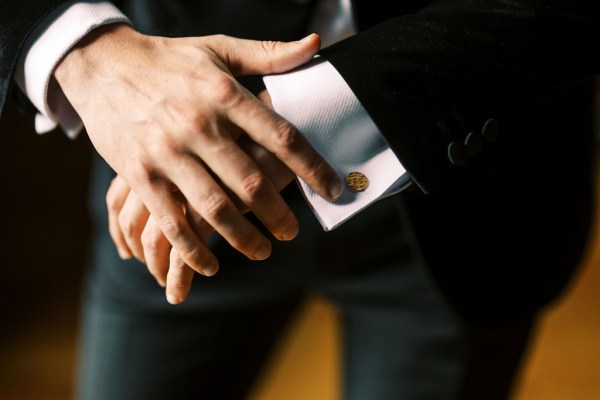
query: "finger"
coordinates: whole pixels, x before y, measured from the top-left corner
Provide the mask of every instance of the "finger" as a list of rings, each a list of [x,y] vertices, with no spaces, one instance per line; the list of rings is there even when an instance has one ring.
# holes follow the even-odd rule
[[[191,287],[194,271],[188,266],[185,263],[172,248],[167,261],[169,265],[166,276],[167,300],[172,304],[180,304],[186,299]],[[186,216],[194,228],[194,229],[203,243],[207,243],[208,238],[213,231],[212,227],[198,214],[192,208],[186,207]],[[205,268],[202,272],[207,276],[211,276],[215,274],[217,270],[210,271]]]
[[[188,204],[185,211],[188,221],[202,242],[206,244],[210,236],[214,231],[213,227],[198,213]],[[202,274],[206,276],[211,276],[215,274],[218,270],[210,271],[203,269]]]
[[[231,140],[226,140],[214,148],[209,146],[196,146],[199,154],[226,187],[234,193],[260,220],[273,235],[280,240],[292,240],[298,233],[298,223],[292,211],[268,178],[248,155],[240,148],[238,143]]]
[[[139,197],[135,192],[130,191],[118,217],[118,221],[119,227],[126,242],[128,247],[136,258],[141,262],[145,262],[143,247],[141,241],[141,236],[149,216],[149,212]]]
[[[311,34],[303,39],[291,42],[267,41],[259,41],[240,39],[223,35],[208,37],[207,45],[220,56],[221,60],[227,60],[227,65],[234,76],[245,75],[263,75],[288,71],[304,64],[312,59],[320,49],[320,37],[316,34]]]
[[[243,151],[256,163],[271,182],[277,191],[283,190],[288,184],[294,180],[295,176],[292,171],[287,168],[279,159],[263,147],[251,140],[247,135],[243,135],[238,141],[239,144]]]
[[[166,292],[167,301],[171,304],[181,304],[187,297],[190,291],[192,282],[194,275],[194,270],[188,267],[185,262],[177,253],[173,248],[170,254],[170,267],[167,275]]]
[[[294,126],[253,96],[248,96],[241,102],[239,107],[226,109],[227,114],[232,121],[248,134],[250,138],[270,151],[298,176],[306,182],[319,195],[330,200],[335,200],[341,195],[343,188],[339,178],[333,169],[329,165]]]
[[[167,239],[164,235],[155,219],[151,216],[148,220],[142,234],[141,238],[144,256],[148,270],[162,287],[166,287],[167,274],[169,267],[169,254],[171,246]]]
[[[271,247],[269,240],[252,224],[244,217],[223,190],[214,180],[212,176],[192,157],[182,159],[171,174],[174,183],[184,195],[190,206],[204,218],[216,231],[220,233],[230,245],[251,259],[260,260],[266,259],[270,255]]]
[[[200,273],[205,268],[212,270],[218,268],[218,260],[199,238],[189,225],[180,204],[174,197],[173,191],[165,184],[153,184],[147,183],[140,186],[138,192],[147,205],[150,212],[155,218],[161,230],[179,254],[186,264]]]
[[[123,235],[119,225],[118,218],[121,210],[125,202],[130,191],[129,187],[121,177],[117,176],[112,180],[106,195],[106,201],[108,213],[109,232],[111,237],[117,248],[119,256],[123,259],[128,259],[132,257],[132,254]]]

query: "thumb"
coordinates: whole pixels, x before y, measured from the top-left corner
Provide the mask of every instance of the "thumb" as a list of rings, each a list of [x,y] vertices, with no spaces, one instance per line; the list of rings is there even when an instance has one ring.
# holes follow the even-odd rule
[[[302,65],[309,61],[316,55],[320,48],[320,36],[314,33],[298,41],[289,42],[271,41],[258,41],[235,38],[223,35],[220,40],[213,44],[212,50],[216,52],[227,65],[234,76],[247,75],[262,75],[285,72]]]

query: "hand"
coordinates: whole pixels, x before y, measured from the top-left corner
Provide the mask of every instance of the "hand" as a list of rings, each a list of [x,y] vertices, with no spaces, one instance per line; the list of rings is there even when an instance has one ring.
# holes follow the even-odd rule
[[[312,59],[319,47],[319,37],[313,34],[300,42],[287,43],[250,41],[221,36],[173,39],[145,36],[124,25],[110,25],[95,30],[64,58],[55,71],[55,76],[65,94],[80,116],[96,149],[138,195],[183,261],[197,271],[209,275],[218,269],[218,261],[202,242],[202,227],[193,222],[203,220],[217,231],[235,248],[252,259],[265,259],[270,253],[270,242],[241,213],[223,187],[238,197],[279,240],[289,240],[297,234],[297,221],[273,184],[239,146],[237,140],[242,131],[274,155],[324,197],[335,200],[341,194],[342,186],[334,172],[294,127],[253,96],[233,78],[238,75],[279,73],[294,68]],[[181,194],[186,200],[185,213],[177,195]]]
[[[109,232],[116,245],[120,256],[124,259],[129,259],[133,256],[142,262],[146,263],[148,270],[162,287],[166,287],[167,300],[173,304],[178,304],[184,301],[190,291],[193,277],[195,273],[181,258],[163,234],[155,220],[149,213],[137,195],[129,187],[121,177],[117,176],[112,181],[106,196],[109,220]],[[213,229],[205,222],[198,231],[201,239],[205,244]],[[206,274],[216,273],[216,270]],[[185,210],[183,203],[181,208]]]
[[[194,270],[188,267],[170,244],[163,234],[155,219],[150,216],[147,210],[139,198],[118,175],[111,183],[106,199],[108,208],[110,233],[122,258],[130,258],[132,254],[139,260],[146,263],[149,271],[161,286],[166,287],[167,300],[173,304],[178,304],[184,301],[190,290],[194,274]],[[273,183],[279,191],[290,183],[295,176],[276,157],[244,136],[240,139],[240,146],[250,156]],[[213,228],[202,220],[196,220],[196,225],[201,227],[201,238],[205,243]],[[247,210],[241,202],[236,202],[243,212]],[[261,98],[268,100],[268,95],[262,95]]]

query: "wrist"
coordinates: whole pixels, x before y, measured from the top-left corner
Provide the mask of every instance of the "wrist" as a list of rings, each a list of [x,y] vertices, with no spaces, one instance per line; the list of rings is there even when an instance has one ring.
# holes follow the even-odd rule
[[[53,72],[53,76],[57,81],[65,94],[69,97],[69,93],[80,84],[91,78],[95,73],[107,60],[108,55],[119,45],[132,43],[135,40],[141,40],[144,36],[133,29],[130,25],[123,23],[116,23],[101,26],[92,30],[73,47],[58,63]]]

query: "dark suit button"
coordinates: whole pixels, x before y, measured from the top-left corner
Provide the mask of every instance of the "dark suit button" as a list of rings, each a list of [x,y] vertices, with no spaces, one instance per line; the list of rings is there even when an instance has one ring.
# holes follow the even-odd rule
[[[468,155],[471,156],[477,155],[481,151],[483,144],[483,139],[482,135],[478,132],[470,132],[467,136],[465,140],[465,144],[467,148]]]
[[[467,162],[468,158],[468,154],[467,149],[465,145],[457,141],[454,141],[449,144],[448,149],[448,157],[451,162],[455,165],[459,166],[463,165]]]
[[[482,135],[486,142],[491,143],[497,140],[500,132],[500,127],[498,121],[494,119],[488,119],[484,124],[482,130]]]

